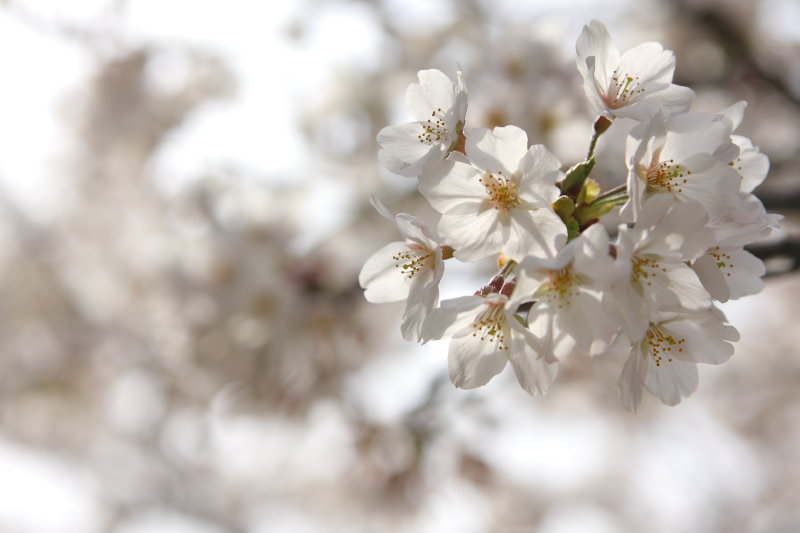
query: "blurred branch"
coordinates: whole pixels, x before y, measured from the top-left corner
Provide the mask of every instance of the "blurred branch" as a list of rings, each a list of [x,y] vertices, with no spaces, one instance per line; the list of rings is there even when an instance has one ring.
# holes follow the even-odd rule
[[[692,2],[684,0],[672,0],[677,12],[689,19],[696,25],[704,29],[716,38],[727,52],[730,57],[734,58],[751,73],[762,80],[796,106],[800,108],[800,96],[791,90],[783,77],[763,65],[756,56],[751,45],[751,40],[747,34],[738,27],[727,17],[721,14],[720,7],[696,5]]]
[[[762,243],[750,245],[746,247],[748,251],[760,259],[766,262],[772,260],[783,260],[789,262],[785,267],[783,264],[781,269],[771,270],[769,268],[765,276],[771,276],[789,273],[800,270],[800,241],[795,239],[787,239],[782,241],[773,243]]]

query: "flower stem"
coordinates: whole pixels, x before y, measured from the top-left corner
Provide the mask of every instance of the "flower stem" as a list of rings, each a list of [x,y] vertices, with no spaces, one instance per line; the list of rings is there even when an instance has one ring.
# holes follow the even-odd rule
[[[612,122],[608,119],[601,116],[595,121],[594,126],[594,133],[590,142],[589,150],[586,159],[587,161],[593,158],[596,147],[597,142],[600,136],[611,126]]]
[[[609,204],[615,204],[621,203],[628,200],[628,195],[627,194],[614,197],[609,197],[600,201],[595,201],[590,204],[592,208],[597,208],[597,207]]]
[[[614,196],[618,196],[622,194],[627,192],[627,185],[620,185],[596,197],[589,205],[594,205]]]

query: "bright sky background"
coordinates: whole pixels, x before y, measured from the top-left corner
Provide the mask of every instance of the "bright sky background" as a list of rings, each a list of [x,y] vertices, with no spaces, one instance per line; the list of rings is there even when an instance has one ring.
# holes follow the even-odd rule
[[[232,67],[240,89],[235,99],[202,108],[163,148],[151,167],[154,176],[192,177],[205,168],[231,163],[281,183],[305,179],[307,152],[294,119],[301,106],[313,104],[316,92],[338,67],[355,64],[376,69],[382,37],[373,24],[369,11],[356,4],[343,8],[336,4],[313,13],[312,32],[302,49],[284,39],[283,30],[302,1],[260,2],[237,0],[196,2],[130,1],[124,19],[115,19],[105,0],[31,0],[23,3],[41,22],[89,23],[112,29],[122,42],[156,41],[167,45],[199,44],[220,53]],[[62,186],[55,180],[72,139],[62,120],[72,95],[94,70],[94,59],[76,46],[0,12],[0,63],[4,74],[0,92],[0,184],[32,218],[45,220],[58,209]],[[634,458],[651,483],[641,485],[630,503],[645,505],[640,499],[661,499],[663,521],[700,511],[692,501],[693,491],[722,487],[729,491],[747,490],[733,485],[747,478],[757,487],[751,450],[744,449],[723,428],[689,405],[674,416],[698,418],[699,434],[642,435],[643,446],[657,452]],[[87,533],[98,529],[101,491],[79,466],[0,440],[0,530],[37,533]],[[611,435],[591,449],[582,444],[602,433],[589,419],[565,425],[532,407],[510,420],[496,445],[499,470],[511,477],[538,474],[544,486],[564,486],[601,468],[603,451],[615,443]],[[375,419],[392,419],[407,408],[395,401],[398,392],[412,390],[420,375],[432,375],[442,370],[441,344],[434,343],[408,356],[408,350],[375,362],[353,376],[354,394],[373,409]],[[274,427],[242,419],[219,432],[219,453],[236,449],[246,471]],[[321,174],[308,183],[318,194],[308,202],[307,215],[314,225],[330,228],[330,212],[342,212],[353,192]],[[217,529],[166,511],[143,516],[123,533],[215,533]],[[431,510],[431,523],[451,531],[466,531],[466,524],[447,524],[445,509],[455,501],[473,522],[480,524],[482,509],[463,488],[451,487]],[[547,533],[615,530],[597,509],[587,508],[580,515],[552,514],[544,529]],[[448,2],[391,0],[401,25],[435,24],[435,6],[446,9]],[[696,457],[678,454],[667,464],[658,463],[658,447],[681,442],[688,447],[704,443],[707,479],[692,478]],[[583,1],[558,4],[591,17],[626,3]],[[533,11],[551,9],[551,3],[504,0],[497,5],[500,16],[517,17],[520,4]],[[700,485],[661,490],[658,479],[667,478],[668,469],[680,469]],[[525,418],[550,428],[546,438],[518,431]],[[168,59],[153,74],[153,83],[170,83],[168,74],[180,69]],[[774,0],[775,11],[798,20],[798,2]],[[323,473],[331,452],[308,445],[305,456],[317,459]],[[335,419],[314,429],[335,443],[340,430]],[[303,532],[304,518],[284,509],[284,521]],[[298,428],[290,428],[301,441],[319,442]],[[495,409],[507,409],[514,396],[501,396]],[[764,23],[780,25],[781,17],[771,14]],[[272,531],[254,519],[254,532]],[[664,427],[662,432],[680,431],[684,424]],[[733,306],[731,319],[736,323],[741,310]],[[572,464],[557,462],[568,455]],[[740,477],[727,478],[737,468]]]

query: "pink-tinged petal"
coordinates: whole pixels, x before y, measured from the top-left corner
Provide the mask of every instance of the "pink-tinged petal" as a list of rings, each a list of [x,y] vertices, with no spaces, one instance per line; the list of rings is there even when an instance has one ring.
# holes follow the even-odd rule
[[[453,338],[450,343],[448,358],[448,368],[451,381],[459,388],[472,389],[485,385],[493,377],[502,371],[508,361],[505,352],[499,352],[494,344],[479,340],[477,337],[466,336]]]
[[[525,391],[533,395],[538,394],[545,395],[555,379],[557,372],[557,364],[553,362],[548,362],[542,354],[542,350],[539,340],[527,329],[515,322],[511,328],[512,342],[511,349],[507,352],[508,358],[514,369],[518,381]]]
[[[393,257],[408,251],[408,244],[404,242],[394,242],[386,245],[368,258],[359,275],[359,283],[365,290],[365,298],[372,303],[382,303],[398,301],[407,298],[410,288],[412,279],[399,268]]]
[[[438,69],[420,70],[418,76],[419,83],[411,84],[406,93],[406,104],[416,120],[423,122],[432,118],[432,114],[440,109],[442,114],[452,108],[455,101],[456,85],[448,76]]]
[[[641,352],[637,350],[633,350],[626,361],[618,380],[619,400],[622,406],[629,411],[635,412],[641,403],[643,395],[643,377],[640,371],[640,362],[642,358]]]
[[[485,304],[486,299],[482,297],[473,295],[443,301],[439,307],[430,312],[422,327],[422,339],[426,341],[439,339],[466,331],[474,321],[480,308]]]
[[[477,261],[496,254],[503,250],[508,238],[508,225],[500,221],[495,211],[490,209],[475,215],[456,215],[444,214],[440,220],[438,228],[445,241],[455,249],[454,256],[463,261]]]
[[[387,126],[378,133],[377,142],[382,146],[378,153],[380,164],[395,174],[407,177],[416,177],[422,174],[423,168],[429,157],[444,158],[444,147],[437,144],[433,145],[420,141],[418,137],[423,131],[423,126],[418,121],[399,125]]]
[[[503,127],[497,127],[492,130],[481,128],[471,129],[466,142],[466,152],[472,164],[483,171],[497,174],[501,171],[509,177],[518,171],[520,164],[528,149],[528,140],[525,131],[515,126],[507,126]]]
[[[419,190],[428,200],[434,209],[442,213],[446,213],[463,203],[478,206],[488,201],[488,195],[485,188],[479,181],[482,176],[481,172],[474,167],[466,163],[455,161],[448,172],[438,180],[421,180],[419,184]]]

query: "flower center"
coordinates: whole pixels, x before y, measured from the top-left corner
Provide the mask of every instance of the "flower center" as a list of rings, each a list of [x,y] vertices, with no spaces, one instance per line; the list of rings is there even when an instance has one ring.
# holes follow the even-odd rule
[[[478,179],[484,186],[489,197],[490,203],[494,209],[506,213],[511,209],[516,208],[521,202],[518,195],[517,185],[513,178],[504,176],[502,171],[498,171],[496,175],[488,171],[482,178]]]
[[[423,132],[417,136],[420,143],[431,144],[441,141],[447,138],[448,134],[448,130],[446,126],[444,113],[442,109],[439,108],[431,112],[431,118],[422,124]]]
[[[486,303],[487,308],[481,312],[471,326],[473,330],[472,336],[477,338],[481,341],[496,342],[497,350],[509,350],[506,335],[506,319],[504,311],[505,303]]]
[[[660,367],[663,362],[672,362],[672,352],[683,352],[685,341],[684,337],[677,339],[658,324],[650,323],[650,327],[646,334],[645,340],[647,344],[647,349],[649,353],[653,358],[657,367]]]
[[[640,81],[638,76],[636,77],[626,74],[620,75],[616,69],[612,75],[610,84],[607,93],[603,95],[603,99],[608,106],[613,109],[617,109],[628,104],[644,92],[644,88],[640,88]]]
[[[420,272],[426,269],[434,269],[433,252],[419,245],[409,245],[408,250],[393,255],[392,259],[395,263],[395,268],[399,269],[400,273],[405,277],[412,279]]]
[[[718,245],[708,251],[707,254],[713,258],[718,269],[724,273],[726,277],[731,277],[735,266],[732,261],[732,257],[721,249]]]
[[[683,193],[682,185],[689,181],[685,176],[691,175],[693,172],[678,164],[675,164],[673,158],[668,161],[660,162],[653,162],[648,169],[640,165],[639,175],[644,178],[648,185],[648,189],[654,192],[658,192]]]
[[[551,301],[557,300],[559,309],[571,303],[571,298],[577,296],[579,293],[578,287],[584,282],[581,276],[574,271],[570,265],[560,270],[552,270],[548,272],[547,278],[537,292],[537,295],[546,298]]]
[[[652,283],[656,276],[662,273],[666,273],[667,269],[662,267],[658,261],[654,256],[643,256],[635,255],[631,261],[632,265],[631,276],[631,283],[635,284],[642,283],[648,286],[652,286]]]

